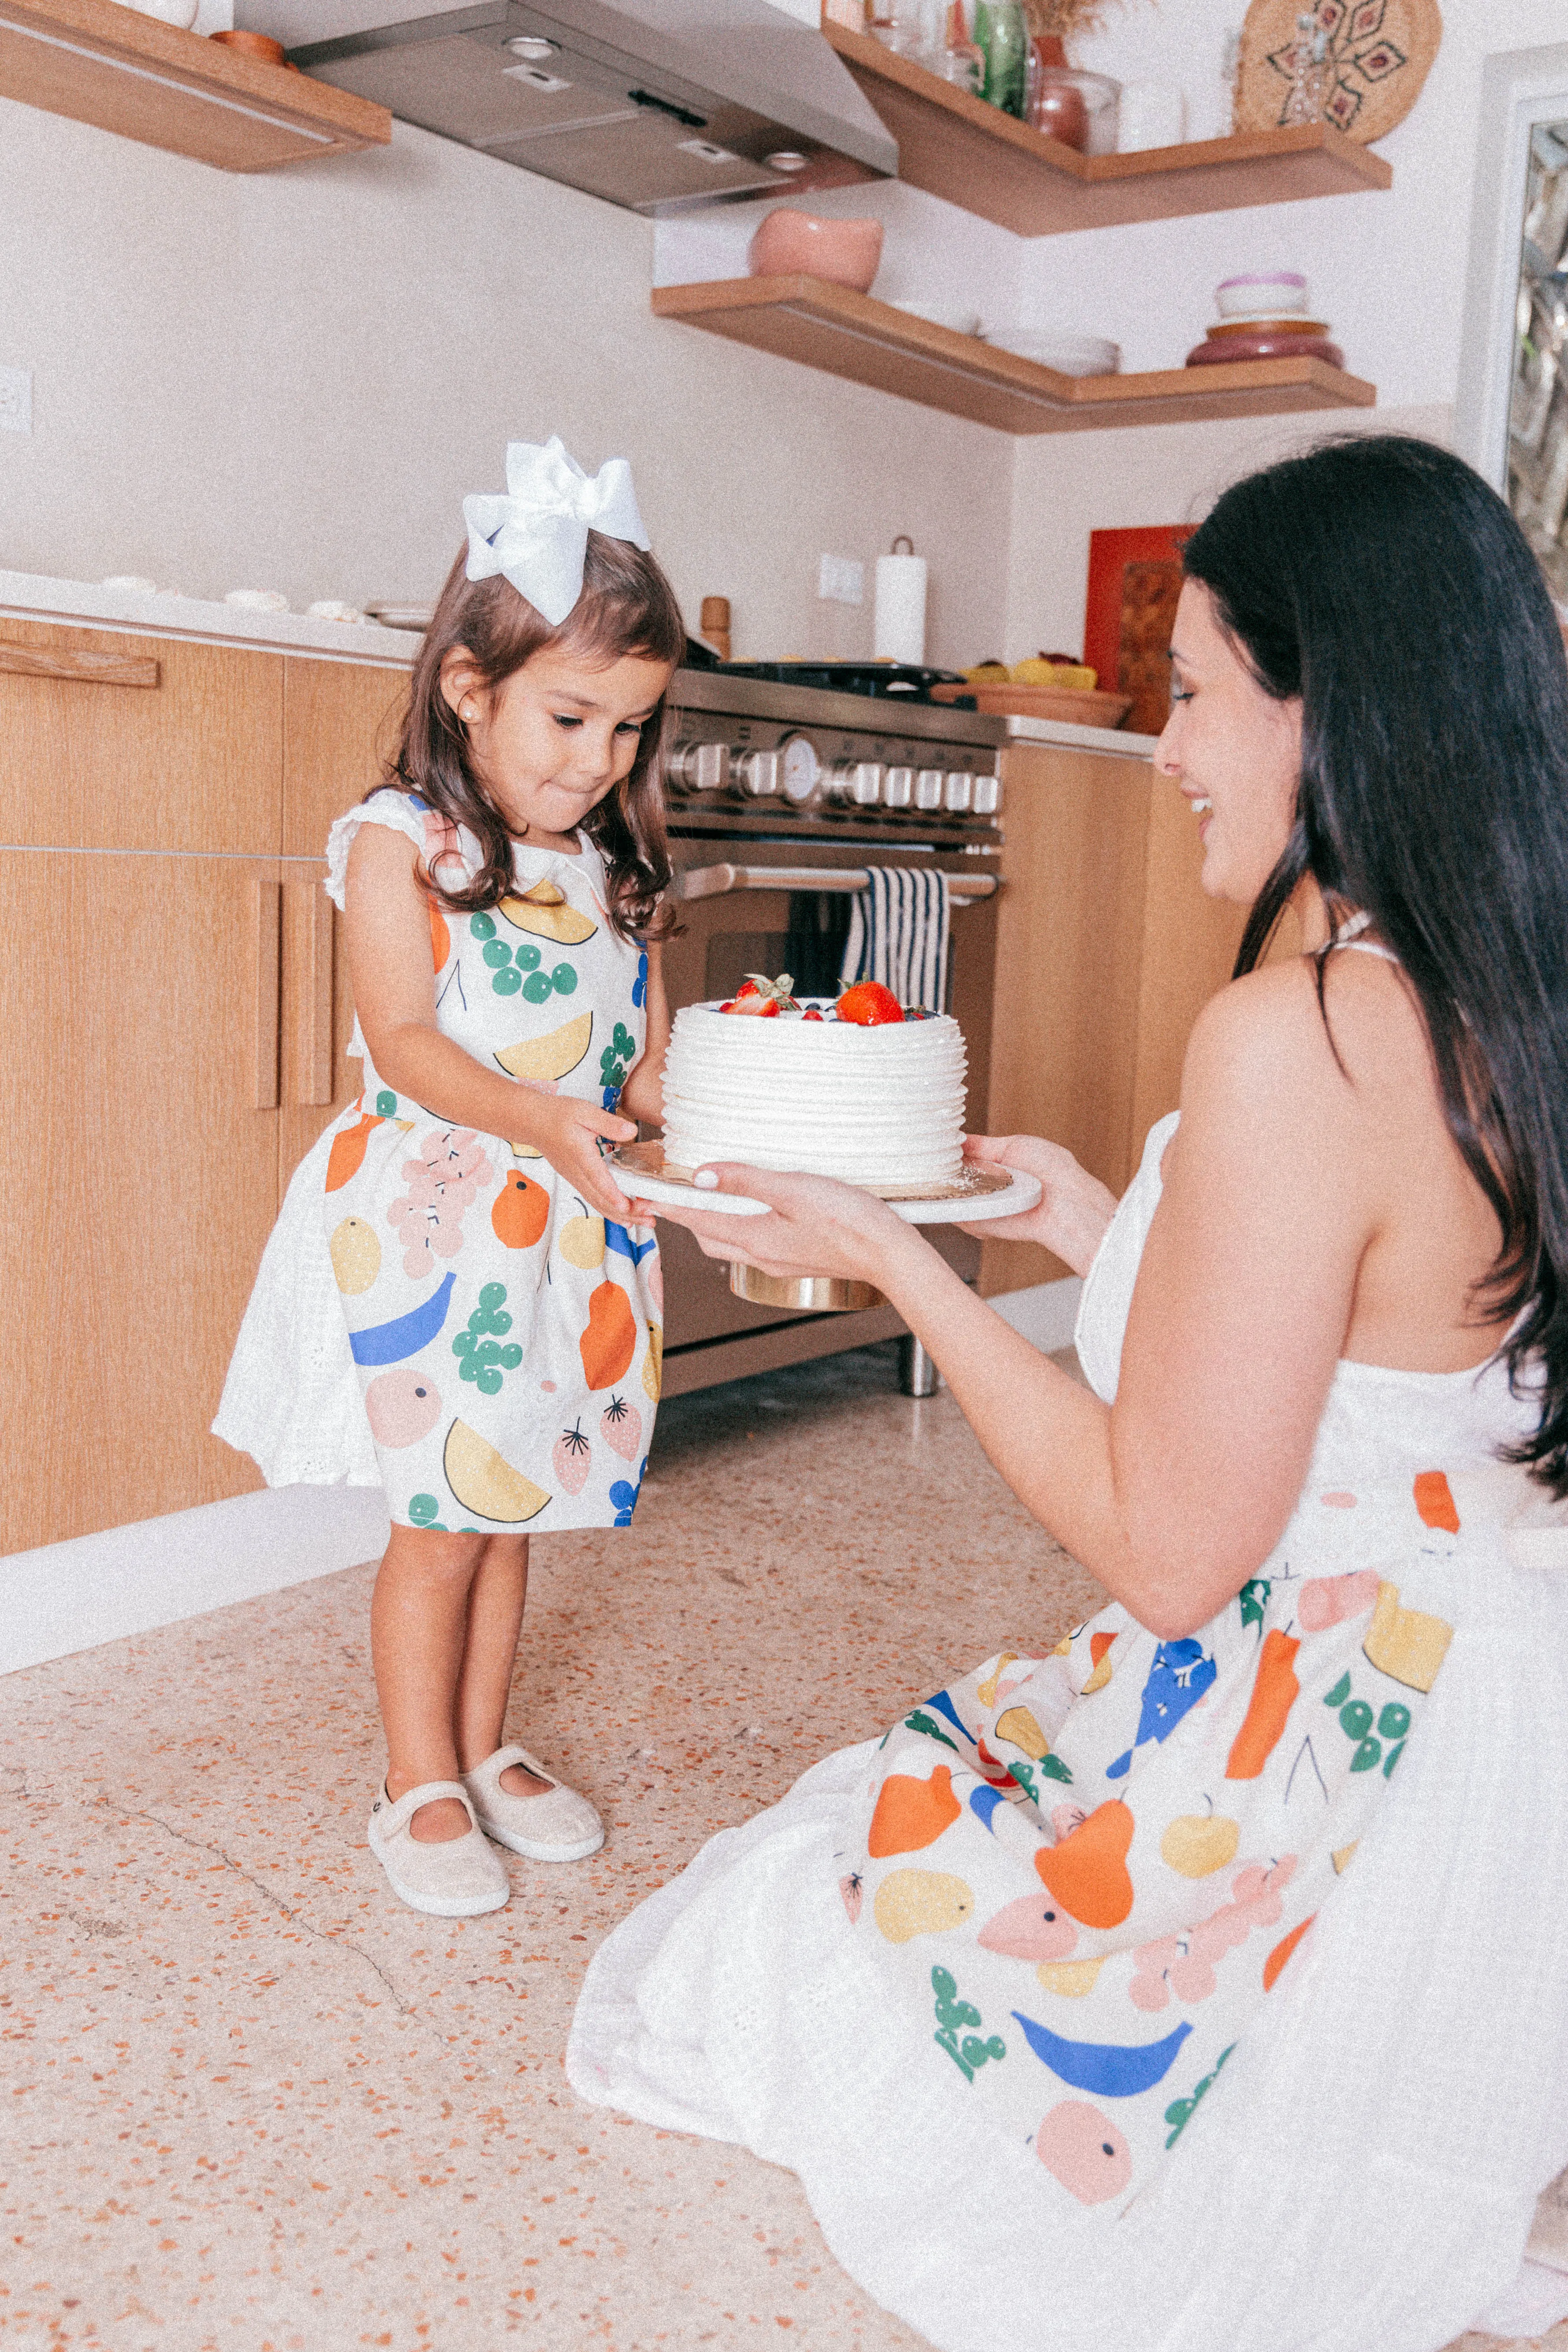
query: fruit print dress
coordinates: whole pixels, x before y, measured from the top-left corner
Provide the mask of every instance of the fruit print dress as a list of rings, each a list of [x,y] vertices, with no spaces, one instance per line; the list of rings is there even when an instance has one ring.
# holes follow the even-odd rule
[[[329,1260],[342,1345],[333,1358],[338,1395],[291,1402],[290,1432],[310,1410],[345,1424],[353,1414],[333,1408],[352,1378],[395,1523],[443,1529],[526,1533],[630,1524],[659,1397],[662,1283],[653,1228],[604,1221],[533,1148],[451,1124],[390,1087],[373,1068],[356,1024],[351,1052],[363,1057],[363,1090],[298,1170],[246,1321],[263,1325],[269,1301],[299,1271],[272,1261],[300,1251],[309,1265]],[[612,1107],[646,1042],[647,957],[609,924],[603,863],[584,836],[579,856],[517,845],[515,890],[489,913],[461,914],[432,901],[430,921],[438,1026],[477,1060],[528,1084]],[[476,870],[479,847],[465,829],[447,827],[416,797],[385,788],[337,821],[329,838],[327,891],[341,908],[350,845],[361,824],[388,824],[416,842],[433,874]],[[243,1333],[217,1432],[254,1452],[273,1484],[277,1468],[242,1402],[256,1391],[257,1339]],[[297,1306],[293,1350],[310,1353]]]
[[[611,1936],[591,1964],[567,2053],[575,2089],[658,2125],[738,2141],[799,2173],[832,2249],[870,2293],[939,2346],[1013,2352],[1292,2352],[1372,2345],[1436,2352],[1513,2279],[1536,2195],[1568,2159],[1568,1578],[1564,1513],[1496,1450],[1534,1423],[1501,1368],[1432,1376],[1340,1363],[1297,1510],[1260,1572],[1196,1635],[1163,1642],[1114,1603],[1041,1655],[1002,1653],[914,1706],[883,1737],[823,1759],[773,1811],[721,1837]],[[1108,1400],[1173,1118],[1158,1126],[1087,1282],[1077,1338],[1089,1382]]]

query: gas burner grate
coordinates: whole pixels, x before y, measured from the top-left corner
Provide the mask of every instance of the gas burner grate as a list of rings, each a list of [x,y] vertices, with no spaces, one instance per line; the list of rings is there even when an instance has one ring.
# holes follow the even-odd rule
[[[963,675],[938,668],[893,663],[789,660],[767,662],[728,662],[716,665],[720,674],[770,683],[817,688],[873,698],[929,705],[933,698],[930,690],[935,685],[964,685]],[[961,696],[947,708],[975,709],[973,696]]]

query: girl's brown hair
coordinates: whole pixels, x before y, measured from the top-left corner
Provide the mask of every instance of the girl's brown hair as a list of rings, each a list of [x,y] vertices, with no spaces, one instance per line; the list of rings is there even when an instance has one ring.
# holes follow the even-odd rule
[[[553,627],[501,574],[471,583],[466,576],[467,551],[459,554],[447,576],[413,672],[408,706],[396,751],[386,766],[384,783],[420,799],[441,817],[468,828],[481,846],[481,866],[465,888],[437,884],[423,863],[416,869],[424,888],[458,911],[486,911],[515,887],[511,835],[476,772],[462,724],[441,689],[441,668],[447,653],[461,646],[472,659],[482,689],[493,692],[546,645],[596,667],[628,656],[677,665],[685,650],[685,626],[670,584],[653,556],[621,540],[589,530],[580,600],[560,627]],[[631,772],[584,819],[581,828],[605,859],[611,924],[626,939],[647,940],[671,929],[673,910],[659,904],[671,878],[662,801],[666,708],[663,697],[647,722]]]

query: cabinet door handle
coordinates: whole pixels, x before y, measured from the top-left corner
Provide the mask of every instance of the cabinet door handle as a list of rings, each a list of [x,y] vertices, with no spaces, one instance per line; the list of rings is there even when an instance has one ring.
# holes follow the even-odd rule
[[[51,650],[0,639],[0,671],[50,679],[154,688],[160,685],[161,668],[157,658],[94,649]]]
[[[255,983],[252,1107],[258,1110],[277,1108],[279,1101],[279,1068],[281,887],[278,880],[257,879],[252,882],[252,963]]]
[[[291,1008],[290,1061],[295,1101],[303,1105],[330,1105],[333,1096],[333,909],[318,880],[288,884]]]

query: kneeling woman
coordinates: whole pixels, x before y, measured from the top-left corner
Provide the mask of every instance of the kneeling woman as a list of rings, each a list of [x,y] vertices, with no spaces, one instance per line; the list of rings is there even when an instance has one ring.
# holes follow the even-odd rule
[[[1552,1566],[1568,1482],[1568,669],[1538,568],[1503,504],[1460,462],[1423,443],[1385,437],[1332,445],[1235,486],[1190,541],[1173,646],[1173,709],[1154,764],[1194,805],[1206,891],[1252,907],[1237,972],[1193,1031],[1178,1113],[1159,1123],[1121,1207],[1051,1144],[976,1138],[970,1150],[1040,1174],[1043,1203],[1011,1228],[1088,1272],[1078,1337],[1089,1390],[1033,1352],[879,1201],[825,1181],[721,1169],[720,1181],[773,1205],[746,1235],[757,1263],[871,1279],[922,1339],[1004,1478],[1114,1598],[1048,1655],[1000,1655],[919,1704],[884,1737],[824,1759],[773,1811],[720,1838],[610,1937],[589,1970],[567,2058],[578,2091],[664,2125],[737,2141],[799,2172],[833,2250],[870,2292],[942,2347],[1022,2352],[1433,2352],[1485,2315],[1506,2326],[1536,2196],[1568,2158],[1568,1570]],[[1288,907],[1305,951],[1261,962]],[[728,1220],[682,1219],[727,1255]]]

